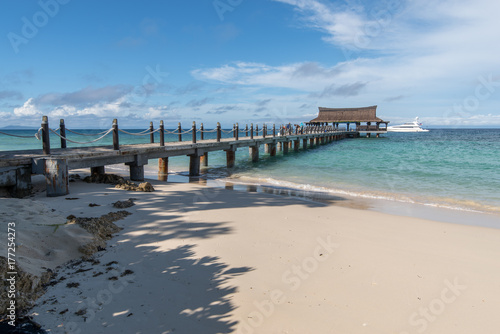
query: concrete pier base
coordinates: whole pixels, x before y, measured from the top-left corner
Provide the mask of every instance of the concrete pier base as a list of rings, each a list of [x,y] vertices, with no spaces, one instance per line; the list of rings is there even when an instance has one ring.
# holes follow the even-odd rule
[[[283,154],[288,154],[289,148],[290,144],[289,146],[289,142],[283,142]]]
[[[127,163],[125,164],[129,166],[129,170],[130,180],[135,181],[144,181],[144,165],[139,165],[134,162],[132,163]]]
[[[226,150],[226,164],[227,168],[233,168],[235,164],[235,150]]]
[[[105,174],[105,166],[98,166],[96,167],[92,167],[90,168],[91,172],[91,175],[97,174],[100,175]]]
[[[64,196],[69,194],[69,179],[68,166],[66,160],[62,159],[45,159],[45,166],[44,173],[46,180],[46,193],[47,197],[51,197]]]
[[[192,154],[194,155],[189,155],[190,159],[189,172],[189,176],[199,176],[200,174],[200,156],[197,154]]]
[[[208,165],[208,152],[206,152],[200,156],[200,160],[201,166],[207,167]]]
[[[21,198],[30,195],[32,187],[31,178],[31,166],[27,166],[13,167],[6,167],[0,168],[0,182],[1,186],[6,188],[9,193],[12,197]]]
[[[250,148],[249,146],[249,150],[250,158],[251,158],[252,162],[258,162],[259,158],[259,146],[251,146]]]
[[[268,144],[269,146],[269,152],[270,156],[276,156],[276,144]]]
[[[168,179],[168,157],[166,158],[159,158],[158,161],[159,170],[158,171],[158,180],[163,181],[167,181]]]

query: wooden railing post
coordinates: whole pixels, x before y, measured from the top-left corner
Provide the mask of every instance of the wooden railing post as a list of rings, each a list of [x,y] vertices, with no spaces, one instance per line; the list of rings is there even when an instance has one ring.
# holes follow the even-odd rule
[[[233,138],[237,138],[236,137],[235,128],[236,130],[235,124],[233,124],[232,133]]]
[[[200,125],[200,140],[204,140],[204,126],[202,122]]]
[[[245,136],[248,137],[248,124],[246,124],[245,129]]]
[[[164,123],[162,119],[160,122],[160,127],[159,125],[160,131],[159,129],[160,133],[160,146],[165,146],[164,137]]]
[[[150,143],[154,143],[154,132],[153,134],[154,129],[153,122],[150,122],[150,128],[149,126],[150,136]]]
[[[258,124],[256,124],[255,131],[255,135],[258,136],[259,135],[259,131]]]
[[[47,116],[43,116],[41,126],[42,130],[42,140],[43,154],[48,155],[50,155],[50,142],[49,131],[48,118]]]
[[[253,139],[253,134],[254,136],[253,129],[253,123],[251,123],[250,128],[250,138]]]
[[[236,123],[235,130],[235,140],[237,140],[238,142],[239,138],[239,125],[240,124]]]
[[[113,130],[113,149],[115,150],[119,150],[119,138],[118,123],[117,119],[114,119],[113,122],[112,126]]]
[[[217,132],[216,130],[217,136],[217,142],[220,142],[221,138],[221,126],[219,122],[217,122]]]
[[[193,121],[192,126],[192,143],[196,143],[197,136],[196,129],[196,125],[195,121]]]
[[[277,136],[276,135],[276,128],[274,123],[273,125],[273,137]]]
[[[182,131],[181,124],[179,121],[178,126],[178,141],[181,142],[182,140]]]
[[[65,126],[64,119],[60,119],[60,124],[59,129],[60,127],[61,144],[61,148],[66,148],[67,146],[66,141],[66,137]]]
[[[266,138],[266,134],[267,130],[266,124],[264,122],[262,130],[263,132],[263,138]]]

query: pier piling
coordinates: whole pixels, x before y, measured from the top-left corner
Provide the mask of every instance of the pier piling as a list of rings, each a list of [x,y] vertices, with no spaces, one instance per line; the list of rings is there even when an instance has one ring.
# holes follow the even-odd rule
[[[45,165],[44,172],[46,180],[46,193],[48,197],[52,197],[63,196],[69,194],[69,182],[68,165],[65,159],[45,159]]]

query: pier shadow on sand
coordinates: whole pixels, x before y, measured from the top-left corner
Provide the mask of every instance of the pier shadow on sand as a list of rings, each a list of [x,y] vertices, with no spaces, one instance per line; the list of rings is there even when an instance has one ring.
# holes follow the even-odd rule
[[[286,210],[286,206],[299,204],[310,207],[324,207],[326,204],[279,196],[271,196],[266,193],[254,193],[250,195],[244,192],[208,187],[184,191],[154,192],[139,204],[143,215],[132,226],[128,226],[119,238],[139,251],[134,254],[135,260],[127,257],[128,267],[135,272],[135,281],[140,282],[146,292],[141,292],[141,296],[147,295],[154,299],[155,309],[145,309],[144,305],[150,304],[146,298],[124,303],[120,309],[106,311],[105,319],[113,319],[112,314],[123,311],[149,314],[147,319],[162,319],[158,321],[149,321],[143,325],[150,332],[195,333],[232,333],[237,329],[238,321],[229,318],[237,306],[232,301],[232,297],[237,291],[237,287],[230,283],[232,279],[255,269],[248,267],[232,268],[215,256],[205,256],[199,257],[196,253],[196,240],[211,238],[232,233],[229,222],[213,222],[203,221],[203,215],[198,215],[196,221],[189,218],[191,213],[230,208],[244,208],[273,207]],[[168,240],[185,240],[188,244],[165,251],[161,243]],[[161,276],[161,284],[153,280]]]
[[[280,211],[291,205],[302,205],[308,207],[325,207],[324,203],[257,192],[249,193],[209,187],[197,187],[187,190],[134,194],[137,198],[139,212],[127,218],[124,230],[112,240],[119,246],[101,254],[101,263],[117,259],[122,274],[127,270],[134,274],[123,277],[128,282],[122,291],[112,294],[112,301],[96,311],[93,318],[84,318],[94,311],[87,305],[87,314],[74,320],[81,332],[108,333],[122,331],[149,333],[231,333],[236,331],[239,322],[231,316],[237,307],[233,301],[234,294],[238,292],[238,288],[231,280],[255,269],[248,267],[232,267],[216,256],[197,253],[197,240],[212,238],[233,233],[229,222],[203,221],[203,214],[198,214],[195,219],[190,219],[190,214],[219,209],[274,207]],[[96,297],[108,285],[111,274],[101,265],[91,271],[75,276],[81,286],[70,293],[77,292],[75,303],[52,306],[54,315],[69,308],[68,314],[77,312],[78,305]],[[105,274],[94,278],[91,272],[102,270]],[[123,279],[118,274],[118,283]]]

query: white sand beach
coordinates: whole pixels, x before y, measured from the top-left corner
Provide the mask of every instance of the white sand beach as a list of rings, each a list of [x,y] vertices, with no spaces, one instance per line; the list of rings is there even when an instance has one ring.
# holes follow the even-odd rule
[[[18,264],[26,271],[39,275],[41,267],[53,269],[70,259],[79,257],[78,247],[88,242],[91,235],[76,225],[46,226],[64,223],[67,216],[96,217],[118,210],[112,207],[112,203],[134,198],[134,206],[124,209],[133,214],[114,223],[124,229],[107,242],[107,248],[94,254],[93,260],[75,262],[58,270],[54,282],[29,313],[50,333],[394,333],[495,333],[499,327],[500,271],[497,258],[500,251],[500,229],[446,223],[349,208],[265,193],[236,191],[190,183],[152,182],[156,191],[151,193],[125,191],[106,184],[89,184],[79,181],[71,184],[70,200],[46,197],[41,192],[31,199],[0,199],[2,211],[13,213],[2,220],[16,220]],[[101,206],[89,207],[90,202]]]

